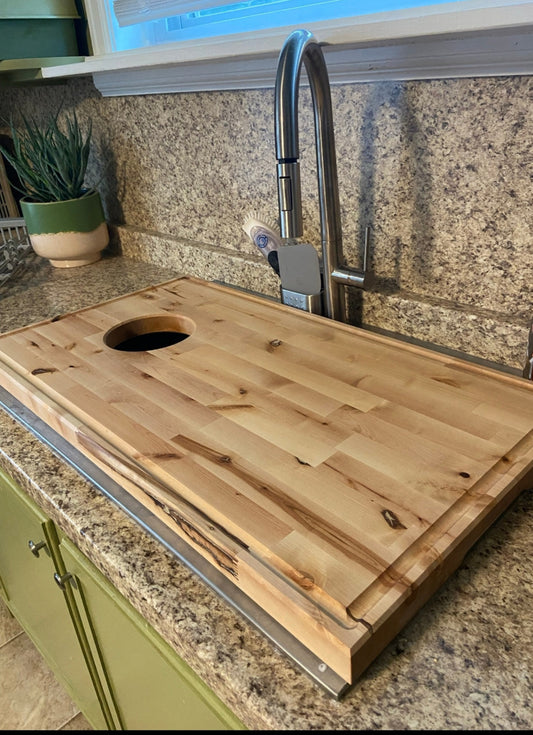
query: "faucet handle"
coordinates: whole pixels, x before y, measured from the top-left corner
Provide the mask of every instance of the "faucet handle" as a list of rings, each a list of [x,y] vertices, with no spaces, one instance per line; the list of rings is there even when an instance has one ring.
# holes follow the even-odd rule
[[[365,236],[363,254],[363,263],[362,270],[347,268],[335,268],[331,274],[331,278],[338,283],[345,285],[358,287],[363,289],[370,286],[372,279],[372,272],[369,268],[370,225],[365,228]]]

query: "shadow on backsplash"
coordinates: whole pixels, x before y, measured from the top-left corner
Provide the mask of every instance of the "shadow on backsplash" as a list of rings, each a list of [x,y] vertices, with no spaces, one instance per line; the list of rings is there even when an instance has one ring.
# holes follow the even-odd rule
[[[415,105],[411,106],[408,91],[401,98],[402,125],[407,143],[406,148],[407,167],[409,168],[413,194],[412,217],[412,258],[418,262],[418,270],[422,278],[431,278],[434,265],[433,261],[435,237],[435,229],[431,204],[435,195],[432,175],[427,136],[419,127]],[[401,284],[401,273],[397,282]]]
[[[533,138],[533,79],[525,76],[333,85],[332,90],[345,265],[361,268],[365,226],[372,227],[370,263],[377,279],[371,290],[348,293],[349,321],[368,328],[389,331],[463,352],[516,369],[523,368],[532,313],[531,284],[533,280],[533,214],[530,191],[530,142]],[[252,210],[277,218],[277,205],[273,89],[102,98],[89,79],[74,79],[59,85],[1,89],[0,104],[6,115],[17,110],[75,108],[80,118],[91,115],[97,152],[91,163],[91,178],[102,179],[101,190],[113,238],[111,247],[134,259],[148,261],[209,280],[217,280],[279,298],[279,280],[242,231],[243,218]],[[319,220],[313,123],[308,89],[301,90],[300,141],[305,240],[319,247]]]
[[[88,174],[97,184],[105,207],[108,220],[115,224],[124,224],[124,214],[122,204],[125,191],[125,183],[127,179],[126,162],[118,163],[115,152],[110,140],[100,137],[96,151],[91,159]]]

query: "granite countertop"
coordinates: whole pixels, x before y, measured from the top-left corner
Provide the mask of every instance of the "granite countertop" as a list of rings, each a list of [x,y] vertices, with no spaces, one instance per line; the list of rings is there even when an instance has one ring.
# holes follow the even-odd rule
[[[154,537],[6,413],[0,409],[0,464],[25,490],[249,728],[286,730],[441,729],[525,729],[533,726],[533,714],[530,701],[533,652],[533,490],[524,491],[467,555],[458,570],[381,654],[340,702],[332,698]],[[54,269],[41,259],[0,291],[0,332],[8,331],[174,278],[178,273],[120,256],[109,256],[92,265],[70,270]]]

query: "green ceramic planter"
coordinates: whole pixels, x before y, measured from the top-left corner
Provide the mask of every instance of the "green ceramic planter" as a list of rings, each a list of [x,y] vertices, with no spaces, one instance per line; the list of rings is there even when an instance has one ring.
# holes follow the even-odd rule
[[[93,191],[85,197],[57,202],[33,202],[25,198],[21,199],[20,205],[33,249],[39,256],[49,259],[53,266],[66,268],[90,264],[100,259],[102,251],[110,241],[100,196],[97,191]]]

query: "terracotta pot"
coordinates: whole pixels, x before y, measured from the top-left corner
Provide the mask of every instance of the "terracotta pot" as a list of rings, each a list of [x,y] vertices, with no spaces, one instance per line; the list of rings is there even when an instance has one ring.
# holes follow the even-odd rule
[[[84,197],[58,202],[34,202],[25,197],[21,199],[20,205],[33,249],[39,256],[49,259],[52,266],[66,268],[90,264],[100,259],[102,250],[106,247],[109,241],[109,235],[99,192],[93,190]]]

